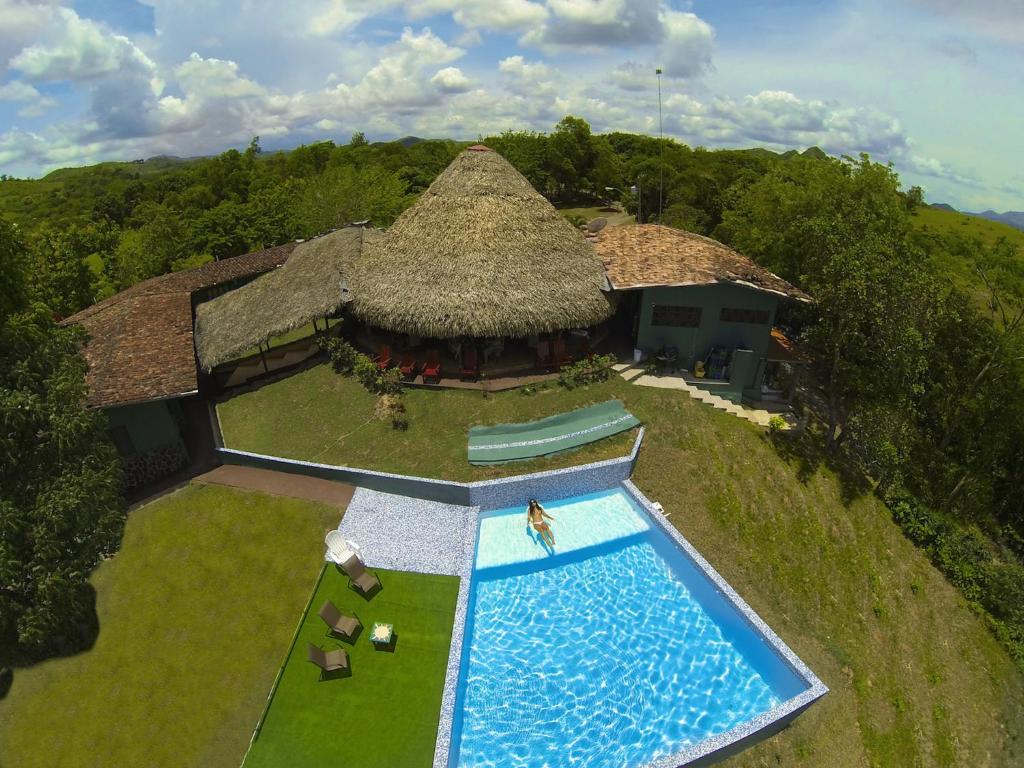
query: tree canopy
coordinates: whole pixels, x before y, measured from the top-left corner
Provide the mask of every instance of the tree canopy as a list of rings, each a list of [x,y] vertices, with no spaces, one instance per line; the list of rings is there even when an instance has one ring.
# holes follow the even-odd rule
[[[15,266],[24,259],[18,231],[11,225],[0,220],[0,258],[13,285],[5,290],[0,319],[0,666],[10,665],[25,658],[60,649],[73,641],[71,630],[92,608],[87,579],[100,558],[117,550],[124,519],[119,460],[105,433],[106,416],[85,406],[85,363],[78,351],[83,337],[80,329],[56,327],[52,310],[26,287]]]

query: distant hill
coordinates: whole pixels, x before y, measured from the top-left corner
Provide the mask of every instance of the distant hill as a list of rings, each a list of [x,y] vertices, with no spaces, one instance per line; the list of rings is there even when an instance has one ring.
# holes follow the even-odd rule
[[[1000,213],[990,210],[983,211],[985,212],[971,214],[988,220],[1003,223],[1020,230],[1024,230],[1024,212],[1020,211],[1011,211]]]
[[[960,214],[964,216],[971,216],[1007,225],[1016,229],[1024,231],[1024,211],[1009,211],[1001,213],[992,210],[988,210],[978,213],[966,212],[962,212],[950,205],[943,203],[932,203],[929,207],[933,209]]]

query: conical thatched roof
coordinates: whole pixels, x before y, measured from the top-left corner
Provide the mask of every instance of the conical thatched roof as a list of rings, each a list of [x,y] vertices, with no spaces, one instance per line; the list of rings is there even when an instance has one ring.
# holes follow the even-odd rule
[[[525,336],[535,333],[594,325],[612,314],[611,298],[601,289],[606,286],[602,264],[585,238],[500,155],[480,145],[462,152],[380,239],[368,245],[346,276],[352,293],[351,311],[370,325],[427,338]]]
[[[347,298],[343,275],[358,257],[365,244],[381,236],[377,230],[347,227],[296,245],[286,263],[278,269],[196,307],[195,336],[196,353],[203,368],[208,371],[275,337],[336,311]]]

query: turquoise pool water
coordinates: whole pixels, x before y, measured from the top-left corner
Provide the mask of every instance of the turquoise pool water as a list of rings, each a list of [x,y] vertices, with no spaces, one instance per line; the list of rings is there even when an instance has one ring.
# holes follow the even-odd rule
[[[776,706],[808,687],[698,569],[623,491],[617,490],[544,505],[555,518],[556,549],[552,554],[526,530],[524,509],[485,513],[481,525],[453,741],[459,751],[451,764],[466,768],[528,767],[634,768],[722,733]]]

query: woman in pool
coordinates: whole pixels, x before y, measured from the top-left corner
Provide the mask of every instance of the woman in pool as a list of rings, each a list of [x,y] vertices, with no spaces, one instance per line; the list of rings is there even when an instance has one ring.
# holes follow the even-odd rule
[[[544,518],[551,520],[556,519],[544,510],[536,499],[531,499],[529,503],[528,512],[528,524],[532,524],[534,530],[538,532],[542,538],[550,547],[554,548],[555,544],[555,540],[553,534],[549,525],[545,522]]]

